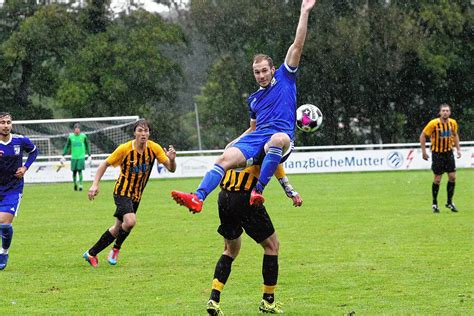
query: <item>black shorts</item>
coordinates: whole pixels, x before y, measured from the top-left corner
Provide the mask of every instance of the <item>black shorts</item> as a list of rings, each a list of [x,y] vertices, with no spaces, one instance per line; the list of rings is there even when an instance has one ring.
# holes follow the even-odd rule
[[[445,172],[449,173],[454,172],[456,171],[454,155],[452,151],[440,153],[433,152],[432,155],[432,168],[433,173],[437,175],[441,175]]]
[[[275,232],[272,222],[264,206],[255,207],[249,204],[250,192],[246,191],[240,192],[241,191],[232,192],[224,190],[221,190],[218,197],[218,203],[219,215],[221,223],[217,231],[226,239],[233,240],[241,236],[243,230],[254,240],[259,244],[269,237]]]
[[[131,198],[124,196],[114,195],[114,201],[117,208],[113,216],[123,222],[123,216],[128,213],[136,213],[138,209],[140,201],[134,202]]]

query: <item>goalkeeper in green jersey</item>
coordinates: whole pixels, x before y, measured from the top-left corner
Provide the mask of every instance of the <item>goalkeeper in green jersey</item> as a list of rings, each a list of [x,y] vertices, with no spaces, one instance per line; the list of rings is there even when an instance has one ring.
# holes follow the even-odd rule
[[[67,142],[64,147],[63,153],[63,157],[61,159],[61,163],[65,162],[65,156],[70,150],[71,156],[71,170],[73,174],[74,190],[77,191],[77,190],[82,191],[83,189],[83,176],[82,172],[85,168],[85,157],[87,153],[89,162],[91,158],[90,153],[90,145],[86,134],[82,133],[80,129],[80,124],[76,123],[74,126],[74,132],[69,134]],[[79,184],[78,186],[77,179],[77,175],[79,175]]]

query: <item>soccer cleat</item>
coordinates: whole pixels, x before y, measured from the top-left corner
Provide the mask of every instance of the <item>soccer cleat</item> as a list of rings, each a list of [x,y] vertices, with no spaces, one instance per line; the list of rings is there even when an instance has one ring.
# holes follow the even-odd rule
[[[455,204],[451,202],[452,203],[447,203],[445,206],[453,212],[458,212],[458,210],[455,205]]]
[[[433,213],[440,213],[440,212],[439,208],[437,204],[433,204],[432,207]]]
[[[8,261],[9,255],[7,254],[2,254],[4,253],[0,254],[0,270],[4,270],[6,268]]]
[[[91,256],[87,250],[83,255],[83,257],[90,265],[94,267],[98,267],[98,260],[97,256]]]
[[[263,313],[279,314],[283,314],[285,312],[281,309],[282,305],[282,304],[278,302],[270,303],[264,299],[261,300],[259,307],[259,311]]]
[[[251,192],[250,197],[250,205],[258,206],[262,205],[265,201],[265,200],[261,192],[260,193],[257,189],[253,189]]]
[[[78,189],[78,188],[77,184],[74,184],[74,191],[77,191]]]
[[[110,265],[115,265],[117,264],[118,256],[120,249],[115,248],[113,247],[110,251],[108,256],[107,259]]]
[[[217,316],[224,315],[224,314],[221,309],[219,303],[218,303],[213,300],[210,300],[207,302],[206,309],[209,315]]]
[[[199,213],[202,209],[203,203],[194,193],[188,193],[176,191],[172,191],[171,193],[172,197],[176,202],[177,203],[188,208],[191,212],[195,213]]]

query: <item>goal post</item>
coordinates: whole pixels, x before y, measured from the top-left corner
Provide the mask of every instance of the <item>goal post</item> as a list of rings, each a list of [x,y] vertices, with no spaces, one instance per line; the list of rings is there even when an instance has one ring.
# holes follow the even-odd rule
[[[13,133],[23,135],[29,137],[38,148],[41,156],[46,158],[47,157],[62,155],[64,146],[65,145],[69,134],[73,132],[74,124],[79,123],[81,132],[87,135],[90,143],[92,155],[110,154],[118,145],[127,141],[133,137],[131,127],[139,118],[139,116],[119,116],[115,117],[78,118],[62,119],[26,120],[13,120]]]

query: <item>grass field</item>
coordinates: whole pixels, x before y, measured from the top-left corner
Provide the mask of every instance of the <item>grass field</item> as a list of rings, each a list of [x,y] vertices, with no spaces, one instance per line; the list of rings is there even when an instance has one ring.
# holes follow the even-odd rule
[[[446,177],[443,181],[439,200],[443,210],[437,215],[431,212],[431,173],[426,171],[295,175],[290,175],[291,181],[304,199],[303,208],[293,208],[274,179],[265,192],[267,208],[273,220],[281,242],[279,286],[276,295],[287,313],[293,315],[344,315],[353,311],[358,315],[474,315],[474,170],[458,170],[455,201],[461,212],[454,214],[444,208]],[[117,266],[109,266],[105,260],[106,252],[99,254],[99,268],[93,269],[80,257],[113,222],[112,182],[102,182],[100,196],[94,202],[88,202],[85,192],[73,192],[71,184],[27,185],[19,214],[14,223],[15,233],[8,267],[0,273],[0,314],[139,314],[204,315],[215,264],[223,249],[223,243],[216,231],[218,221],[215,192],[209,197],[201,214],[192,215],[174,203],[169,196],[172,189],[193,190],[200,179],[152,180],[148,185],[138,213],[138,224],[124,245]],[[226,315],[256,314],[261,294],[261,248],[245,235],[241,254],[233,264],[232,273],[221,297],[221,305]]]

